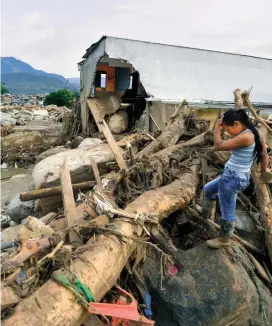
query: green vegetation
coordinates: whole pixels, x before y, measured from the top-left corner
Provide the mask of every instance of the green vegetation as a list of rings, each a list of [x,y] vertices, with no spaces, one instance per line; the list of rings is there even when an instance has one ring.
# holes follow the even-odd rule
[[[73,103],[73,101],[76,97],[75,93],[72,92],[66,89],[62,89],[55,91],[46,96],[44,103],[45,105],[49,105],[54,104],[52,105],[62,106],[71,107]]]
[[[8,88],[6,84],[1,82],[1,95],[9,93],[9,92]]]

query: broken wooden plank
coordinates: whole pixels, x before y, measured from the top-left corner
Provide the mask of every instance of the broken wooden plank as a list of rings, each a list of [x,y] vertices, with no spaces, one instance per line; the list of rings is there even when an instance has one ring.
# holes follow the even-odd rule
[[[62,192],[62,187],[60,186],[55,186],[57,187],[44,188],[36,190],[25,192],[20,193],[20,200],[23,201],[35,200],[37,199],[50,197],[60,195]],[[80,190],[86,190],[90,189],[96,184],[92,181],[87,181],[89,182],[84,182],[72,185],[73,191],[76,192]]]
[[[61,170],[61,180],[62,192],[63,202],[66,220],[67,226],[68,228],[72,228],[75,226],[76,222],[76,213],[77,215],[73,191],[69,169],[67,160],[66,158],[64,164]],[[74,229],[69,231],[69,239],[71,244],[81,242],[80,237],[78,232],[78,228],[74,228]]]
[[[80,223],[81,220],[83,220],[89,216],[91,220],[97,217],[97,214],[91,206],[90,206],[85,202],[84,202],[82,203],[76,207],[76,220],[77,224]],[[67,228],[66,219],[64,218],[60,218],[55,220],[50,223],[50,227],[55,231],[62,231],[66,229]]]
[[[97,186],[101,188],[102,189],[103,187],[101,179],[99,172],[98,167],[94,159],[90,158],[92,159],[90,159],[92,168],[94,175]]]
[[[97,106],[97,100],[95,99],[88,99],[87,102],[90,110],[99,129],[99,131],[103,133],[114,155],[120,169],[127,169],[127,166],[122,156],[120,149],[117,144],[109,128],[104,119],[101,118],[98,107]]]

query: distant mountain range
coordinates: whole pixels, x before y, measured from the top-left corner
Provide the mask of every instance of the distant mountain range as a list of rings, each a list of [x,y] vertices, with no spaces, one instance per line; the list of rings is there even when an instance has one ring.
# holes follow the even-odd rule
[[[58,89],[66,88],[68,82],[68,89],[73,90],[79,90],[80,80],[79,78],[70,78],[66,79],[62,76],[57,74],[49,73],[41,70],[37,70],[28,64],[24,62],[13,57],[1,57],[1,82],[4,82],[7,86],[10,94],[40,94],[49,93]]]

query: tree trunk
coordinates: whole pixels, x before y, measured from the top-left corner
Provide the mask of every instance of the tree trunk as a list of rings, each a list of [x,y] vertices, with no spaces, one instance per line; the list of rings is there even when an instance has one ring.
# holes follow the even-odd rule
[[[121,240],[115,235],[107,234],[96,236],[95,243],[92,247],[93,242],[93,238],[88,241],[89,248],[77,259],[73,261],[71,269],[81,282],[89,287],[95,298],[98,302],[107,293],[116,282],[121,272],[135,248],[135,241],[128,238],[140,236],[143,230],[140,226],[136,226],[126,221],[118,220],[113,223],[115,230],[128,237]],[[77,303],[73,295],[70,291],[54,282],[49,280],[29,297],[18,304],[12,316],[2,324],[6,326],[20,325],[35,326],[43,325],[66,326],[72,326],[81,325],[88,315],[81,305]],[[198,183],[198,171],[200,167],[200,160],[196,160],[194,165],[190,166],[191,172],[186,172],[178,179],[166,186],[145,192],[133,202],[127,206],[126,210],[131,212],[155,214],[160,221],[179,209],[185,209],[194,197]]]
[[[181,108],[180,112],[176,115],[173,116],[170,120],[170,121],[159,137],[148,145],[137,154],[136,157],[140,159],[144,156],[148,156],[161,150],[169,146],[175,145],[180,137],[185,133],[186,129],[186,116],[184,110]]]
[[[268,186],[260,181],[260,174],[255,164],[251,171],[252,178],[254,183],[257,196],[260,208],[261,222],[265,230],[266,242],[271,263],[272,261],[272,208]]]

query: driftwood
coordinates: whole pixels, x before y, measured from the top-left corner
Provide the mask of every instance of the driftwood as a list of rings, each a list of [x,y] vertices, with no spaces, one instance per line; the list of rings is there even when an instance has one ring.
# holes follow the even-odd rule
[[[246,91],[242,93],[242,96],[244,103],[248,108],[251,113],[255,119],[263,125],[264,125],[266,129],[267,129],[270,134],[272,134],[272,130],[264,120],[259,116],[258,116],[253,107],[249,99],[249,92]]]
[[[72,268],[73,272],[79,279],[84,284],[89,287],[96,300],[99,301],[111,288],[116,283],[119,276],[136,246],[134,239],[142,234],[142,228],[123,220],[117,220],[113,222],[108,230],[108,234],[103,234],[95,237],[95,243],[92,238],[88,242],[88,250],[82,253],[79,258],[74,260]],[[24,325],[33,326],[40,325],[69,326],[80,325],[86,318],[88,314],[80,304],[76,302],[72,293],[66,289],[51,280],[49,280],[29,297],[21,301],[16,307],[11,317],[3,322],[3,326]],[[134,201],[127,206],[126,211],[154,215],[160,220],[165,218],[175,211],[185,209],[194,197],[199,182],[197,173],[200,167],[200,160],[198,160],[190,167],[191,171],[186,172],[178,179],[166,186],[145,192]],[[123,241],[117,236],[110,234],[111,228],[120,234]]]
[[[243,102],[242,93],[240,89],[235,89],[233,93],[234,93],[235,108],[238,109],[242,109],[243,105]]]
[[[183,106],[180,109],[178,113],[173,115],[168,124],[159,137],[155,140],[154,140],[136,155],[136,159],[137,158],[141,159],[144,156],[148,156],[161,150],[169,146],[175,145],[180,137],[185,133],[186,129],[186,115],[184,109],[185,104],[186,106],[186,102],[183,102]]]
[[[62,191],[62,187],[60,186],[55,186],[57,187],[44,188],[36,190],[25,192],[20,193],[20,199],[21,201],[25,201],[34,200],[42,198],[46,198],[54,196],[61,195]],[[80,190],[87,190],[92,188],[95,184],[95,182],[91,181],[87,182],[84,182],[72,185],[73,191],[76,192]]]
[[[260,179],[260,173],[256,166],[253,166],[252,170],[251,168],[251,173],[255,188],[260,208],[260,210],[261,222],[265,230],[266,242],[267,247],[269,255],[269,256],[272,263],[272,208],[269,189],[268,189],[267,185],[261,182]]]

